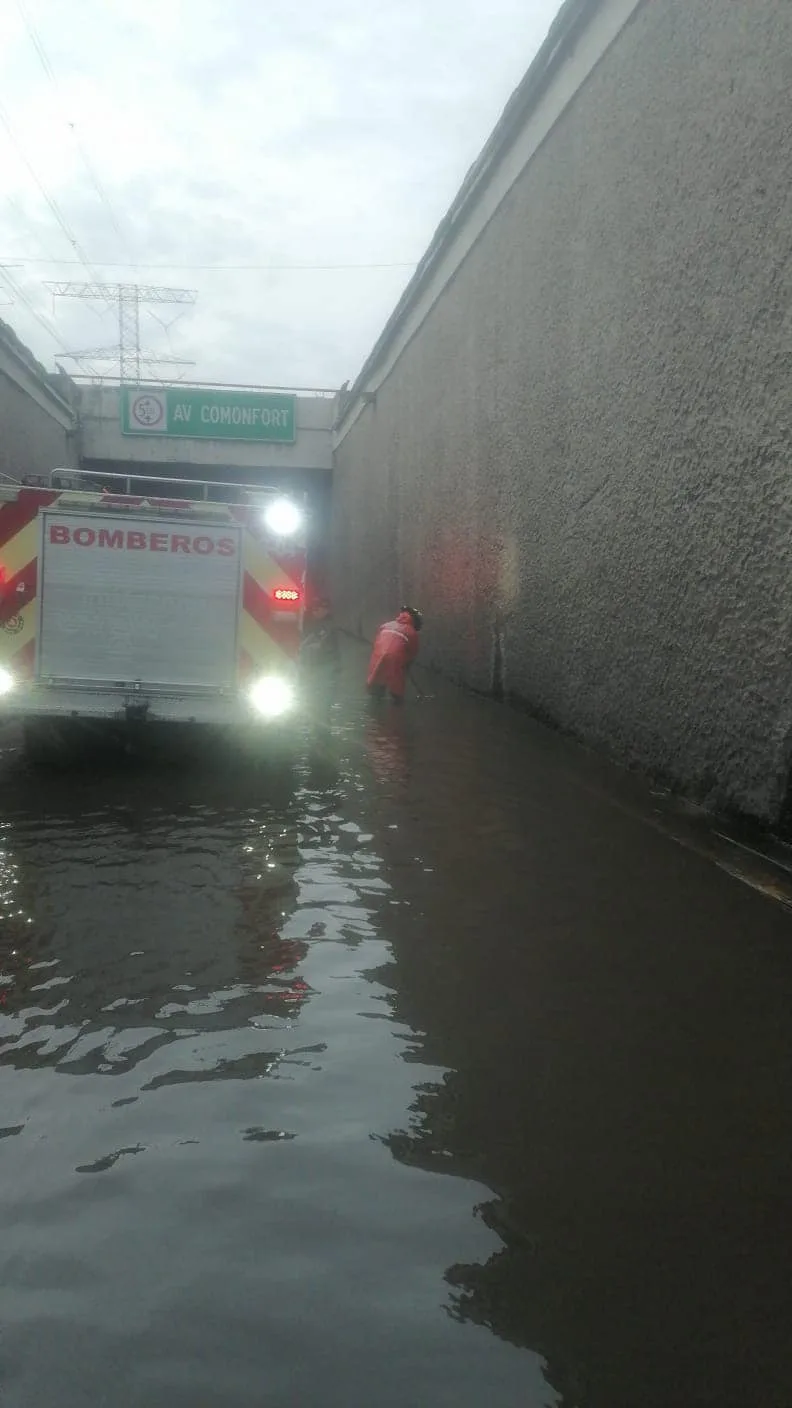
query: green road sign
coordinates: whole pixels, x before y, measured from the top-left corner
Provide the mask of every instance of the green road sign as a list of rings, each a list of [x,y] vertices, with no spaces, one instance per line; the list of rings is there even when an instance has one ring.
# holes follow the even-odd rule
[[[273,393],[171,387],[146,390],[139,387],[122,387],[120,393],[121,430],[123,434],[205,439],[294,443],[296,396]]]

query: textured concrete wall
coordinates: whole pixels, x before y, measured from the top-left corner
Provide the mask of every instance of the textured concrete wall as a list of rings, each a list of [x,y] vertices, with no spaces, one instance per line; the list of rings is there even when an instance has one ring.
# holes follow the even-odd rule
[[[335,591],[342,620],[366,633],[405,596],[426,612],[425,655],[436,667],[480,690],[502,689],[560,726],[634,764],[668,775],[694,794],[768,818],[779,814],[789,763],[792,702],[791,268],[792,4],[783,0],[643,0],[541,145],[383,383],[338,442],[334,486]]]
[[[55,388],[44,370],[4,323],[0,323],[0,474],[19,480],[47,482],[52,468],[75,464],[74,417],[67,402]],[[68,385],[64,383],[64,392],[68,394]]]

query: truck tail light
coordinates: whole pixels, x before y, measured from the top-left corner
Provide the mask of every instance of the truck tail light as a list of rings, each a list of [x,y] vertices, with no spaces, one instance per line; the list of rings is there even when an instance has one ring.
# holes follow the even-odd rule
[[[300,600],[300,593],[298,589],[289,587],[278,587],[274,589],[273,596],[275,601],[283,605],[296,606]]]

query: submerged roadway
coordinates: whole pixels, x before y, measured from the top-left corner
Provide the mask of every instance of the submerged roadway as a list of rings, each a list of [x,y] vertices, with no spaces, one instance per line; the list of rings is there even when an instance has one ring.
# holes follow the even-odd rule
[[[787,1408],[792,1401],[792,1340],[789,1333],[792,1119],[792,919],[783,850],[774,866],[525,718],[428,681],[433,697],[372,716],[360,700],[363,657],[350,645],[342,694],[328,729],[306,725],[293,755],[253,775],[209,757],[199,768],[104,764],[49,774],[28,771],[11,738],[0,759],[0,1319],[0,1402],[13,1408],[551,1408]]]

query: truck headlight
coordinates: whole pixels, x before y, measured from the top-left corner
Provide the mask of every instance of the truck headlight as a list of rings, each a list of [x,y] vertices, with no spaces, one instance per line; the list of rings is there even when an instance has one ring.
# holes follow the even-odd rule
[[[4,696],[13,690],[16,684],[15,677],[4,667],[0,667],[0,696]]]
[[[264,511],[263,517],[266,527],[275,535],[285,537],[291,537],[299,530],[303,522],[303,516],[298,506],[290,500],[283,498],[273,501]]]
[[[288,713],[295,705],[296,696],[294,687],[289,680],[279,676],[265,676],[256,681],[251,687],[248,693],[249,700],[254,709],[263,717],[273,719]]]

